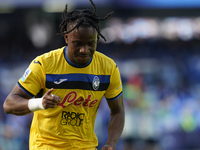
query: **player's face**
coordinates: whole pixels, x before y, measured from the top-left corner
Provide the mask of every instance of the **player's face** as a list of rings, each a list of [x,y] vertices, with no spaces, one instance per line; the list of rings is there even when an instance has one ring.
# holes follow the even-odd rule
[[[85,65],[90,59],[93,55],[96,49],[97,43],[97,31],[92,27],[83,27],[79,26],[81,27],[75,29],[71,32],[67,34],[64,35],[65,41],[68,45],[67,55],[70,61],[80,66]],[[67,29],[70,30],[70,28]]]

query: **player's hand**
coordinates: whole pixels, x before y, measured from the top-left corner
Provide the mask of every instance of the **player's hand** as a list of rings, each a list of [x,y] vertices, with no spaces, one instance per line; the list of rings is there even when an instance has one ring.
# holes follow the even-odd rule
[[[106,146],[103,146],[101,150],[114,150],[117,149],[113,146],[109,145],[104,145]]]
[[[60,102],[60,97],[56,95],[53,95],[52,92],[54,89],[52,88],[50,89],[44,94],[42,98],[43,98],[42,103],[43,107],[46,109],[50,108],[54,108],[57,103]]]

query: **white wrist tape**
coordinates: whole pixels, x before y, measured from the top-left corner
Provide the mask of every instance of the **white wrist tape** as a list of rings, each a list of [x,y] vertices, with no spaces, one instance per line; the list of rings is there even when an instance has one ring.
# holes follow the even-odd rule
[[[30,99],[28,103],[28,108],[31,109],[29,110],[33,112],[39,110],[44,110],[45,109],[42,104],[42,102],[43,98],[33,98],[35,99]]]

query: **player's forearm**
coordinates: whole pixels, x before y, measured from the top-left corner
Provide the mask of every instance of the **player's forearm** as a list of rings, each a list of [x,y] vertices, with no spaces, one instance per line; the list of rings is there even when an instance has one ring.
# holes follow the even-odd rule
[[[20,115],[25,115],[31,112],[28,107],[28,100],[17,95],[9,95],[6,99],[3,105],[3,106],[5,113],[9,114]]]
[[[116,148],[117,143],[122,133],[124,127],[125,115],[124,109],[121,109],[120,112],[119,112],[115,114],[111,114],[111,115],[108,126],[108,139],[106,143],[106,145],[111,145],[115,147]]]

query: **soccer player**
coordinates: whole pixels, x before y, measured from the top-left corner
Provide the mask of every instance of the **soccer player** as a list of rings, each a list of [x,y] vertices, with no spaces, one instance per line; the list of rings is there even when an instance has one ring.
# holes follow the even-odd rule
[[[109,13],[105,18],[99,18],[96,12],[96,8],[92,0],[90,1],[94,9],[93,11],[87,9],[81,10],[77,10],[67,13],[67,4],[63,14],[63,20],[60,26],[60,34],[63,35],[67,46],[46,53],[37,57],[32,61],[22,77],[19,80],[5,100],[3,107],[7,114],[24,115],[34,112],[30,133],[30,139],[29,144],[30,150],[95,150],[98,145],[98,141],[94,131],[95,120],[99,105],[104,95],[106,99],[111,112],[108,127],[108,138],[106,144],[100,149],[105,150],[115,150],[117,143],[123,130],[125,117],[122,90],[122,85],[118,68],[114,61],[110,58],[101,53],[96,51],[97,43],[100,37],[104,38],[100,31],[99,22],[108,18],[113,13]]]

